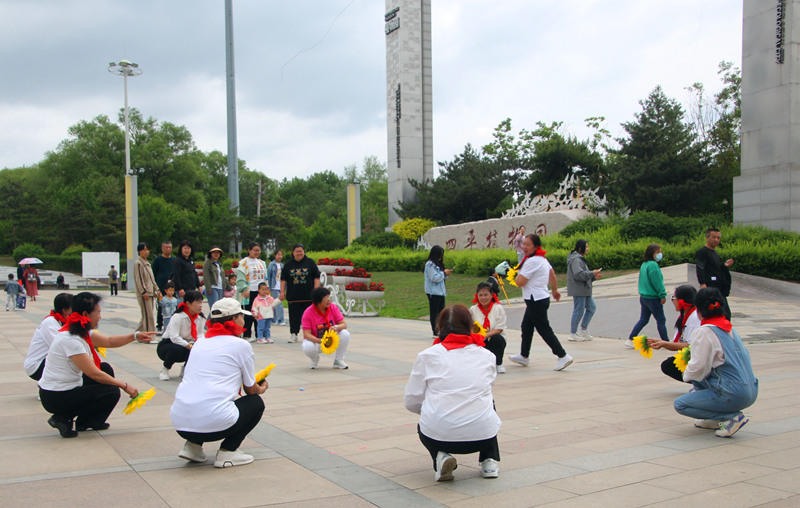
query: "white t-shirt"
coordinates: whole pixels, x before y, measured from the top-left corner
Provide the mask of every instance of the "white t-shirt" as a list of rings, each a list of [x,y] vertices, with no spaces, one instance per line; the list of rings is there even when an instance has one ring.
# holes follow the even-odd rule
[[[171,420],[176,430],[203,433],[216,432],[228,429],[238,421],[239,413],[234,401],[242,385],[252,386],[255,382],[254,354],[251,345],[246,341],[234,336],[223,335],[198,340],[192,348],[191,359],[186,365],[183,379],[176,392],[175,399],[170,411]]]
[[[52,344],[62,325],[52,316],[47,316],[40,324],[37,328],[32,338],[24,363],[24,370],[28,376],[33,375],[38,369],[42,361],[46,356]]]
[[[505,311],[502,304],[495,303],[489,312],[488,317],[490,322],[490,326],[487,330],[495,329],[504,330],[506,327],[507,320]],[[485,317],[478,304],[474,304],[469,310],[474,321],[476,321],[483,326]]]
[[[437,344],[421,352],[415,362],[405,392],[404,404],[407,409],[420,415],[419,425],[422,433],[431,438],[441,441],[468,441],[488,439],[496,436],[502,423],[493,406],[492,386],[496,376],[495,355],[483,347],[472,345],[448,351],[443,345]]]
[[[701,322],[696,311],[694,311],[689,317],[684,325],[684,328],[680,341],[691,345],[692,341],[692,333],[696,330],[701,327]],[[678,332],[676,328],[673,340],[677,337]]]
[[[80,354],[87,354],[91,356],[91,351],[89,345],[82,337],[71,334],[67,331],[57,333],[46,357],[45,367],[38,385],[43,389],[53,391],[66,391],[83,385],[82,372],[69,357]]]
[[[258,291],[258,287],[261,282],[266,282],[267,272],[265,262],[257,258],[252,258],[248,256],[239,262],[239,267],[245,274],[249,283],[249,287],[250,291]]]
[[[544,299],[549,298],[550,294],[548,290],[549,275],[552,267],[545,257],[541,256],[532,256],[527,259],[518,274],[529,280],[522,288],[523,296],[526,300],[531,299],[538,301]]]

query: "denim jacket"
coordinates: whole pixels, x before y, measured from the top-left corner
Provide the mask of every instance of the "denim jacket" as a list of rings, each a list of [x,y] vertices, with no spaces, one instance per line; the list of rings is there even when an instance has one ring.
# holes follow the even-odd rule
[[[441,269],[431,261],[427,261],[424,270],[424,281],[425,293],[432,295],[446,296],[445,280],[447,277],[442,269]]]

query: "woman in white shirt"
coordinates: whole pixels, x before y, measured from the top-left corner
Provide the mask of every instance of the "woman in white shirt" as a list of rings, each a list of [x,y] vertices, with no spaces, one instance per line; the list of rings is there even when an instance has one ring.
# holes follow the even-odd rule
[[[127,335],[107,336],[95,330],[101,318],[100,297],[92,293],[84,292],[75,295],[72,301],[72,311],[49,350],[39,384],[42,407],[51,414],[48,424],[59,431],[63,438],[77,437],[77,432],[89,429],[104,430],[110,427],[106,420],[118,402],[121,389],[133,399],[139,394],[134,386],[115,378],[113,369],[106,363],[101,363],[95,347],[113,348],[120,347],[133,341],[150,342],[155,332],[135,332]]]
[[[486,348],[496,356],[496,366],[498,374],[507,372],[502,364],[504,352],[506,347],[506,340],[502,334],[506,326],[506,313],[496,294],[492,290],[491,284],[487,282],[482,282],[478,284],[473,306],[469,309],[473,320],[481,325],[486,331],[484,340]]]
[[[201,312],[203,301],[203,295],[198,291],[189,290],[185,292],[183,301],[169,320],[168,324],[157,347],[157,355],[163,362],[162,369],[159,375],[159,380],[166,381],[170,379],[169,370],[176,363],[187,363],[193,345],[198,337],[198,330],[202,328],[205,316]],[[183,375],[183,367],[180,374]]]
[[[244,330],[244,316],[248,314],[235,299],[221,298],[211,310],[210,326],[203,339],[196,343],[192,351],[192,362],[187,364],[184,377],[175,394],[175,401],[170,410],[170,416],[177,433],[187,441],[178,456],[192,462],[204,462],[206,458],[202,443],[223,440],[216,455],[214,466],[220,468],[248,464],[253,461],[253,457],[240,451],[239,446],[252,429],[259,423],[264,410],[264,403],[260,396],[269,388],[265,378],[260,384],[255,382],[254,354],[251,344],[240,338]],[[241,389],[247,395],[237,398]]]
[[[697,292],[692,285],[683,285],[676,288],[671,298],[675,310],[679,312],[679,316],[675,323],[675,335],[672,342],[652,338],[648,338],[648,342],[653,349],[665,349],[671,351],[679,351],[691,344],[692,333],[702,326],[694,304],[694,299]],[[676,367],[672,355],[662,362],[661,369],[664,374],[678,381],[683,382],[683,373]]]
[[[37,381],[41,379],[47,354],[59,331],[66,323],[67,316],[71,313],[71,303],[74,295],[67,293],[60,293],[55,298],[53,304],[53,309],[47,317],[45,317],[36,330],[32,338],[24,363],[24,368],[27,375]]]
[[[245,307],[248,312],[245,318],[245,328],[244,337],[249,339],[252,335],[252,328],[254,321],[251,312],[252,304],[258,293],[258,287],[261,282],[266,282],[267,273],[266,264],[260,258],[262,250],[259,244],[255,242],[251,242],[248,247],[248,256],[242,259],[239,263],[239,269],[245,276],[249,291],[249,300]],[[245,289],[244,296],[248,294]]]
[[[461,304],[444,309],[439,315],[437,325],[439,336],[433,345],[420,353],[415,362],[405,392],[404,405],[410,411],[420,414],[418,429],[420,441],[428,450],[433,460],[436,481],[453,481],[453,470],[457,468],[457,460],[450,454],[465,454],[478,452],[482,475],[485,479],[498,477],[499,450],[497,436],[501,422],[494,408],[492,385],[496,377],[495,356],[483,346],[483,337],[471,333],[472,320],[469,310]]]

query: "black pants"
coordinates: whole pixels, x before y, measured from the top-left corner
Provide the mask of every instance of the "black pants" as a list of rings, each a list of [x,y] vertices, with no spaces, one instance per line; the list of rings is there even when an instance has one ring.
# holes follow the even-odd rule
[[[436,323],[439,315],[445,307],[445,296],[441,295],[432,295],[426,293],[429,303],[429,316],[433,335],[438,335],[436,327]]]
[[[312,304],[311,300],[303,300],[299,301],[288,301],[289,318],[290,332],[292,334],[298,334],[300,333],[302,317],[306,309]]]
[[[499,447],[497,439],[497,436],[484,440],[455,442],[438,441],[427,436],[422,433],[418,425],[417,427],[420,440],[429,452],[433,460],[433,467],[436,472],[436,460],[438,452],[440,451],[452,454],[462,454],[479,453],[479,463],[489,458],[500,461]]]
[[[83,386],[64,391],[54,391],[39,389],[42,406],[48,412],[61,419],[70,421],[77,416],[76,426],[97,427],[105,423],[111,412],[115,407],[120,398],[120,390],[117,386],[98,383],[84,374],[83,379]],[[101,369],[113,377],[114,371],[108,363],[101,363]]]
[[[41,361],[41,362],[37,370],[31,375],[29,377],[35,380],[40,380],[45,366],[46,358]]]
[[[243,334],[243,338],[248,338],[252,337],[252,327],[254,323],[254,317],[252,316],[245,315],[245,325],[244,323],[245,331]],[[249,302],[244,308],[244,309],[251,312],[254,299],[259,295],[258,291],[250,291]]]
[[[496,358],[496,365],[502,365],[505,348],[507,343],[505,339],[502,334],[497,334],[492,336],[487,340],[485,342],[485,348],[492,352]]]
[[[110,283],[110,295],[113,296],[118,294],[117,283]]]
[[[206,442],[210,442],[223,440],[219,448],[228,451],[233,451],[237,450],[245,438],[256,426],[259,422],[263,413],[265,406],[263,400],[260,395],[247,395],[238,399],[234,402],[239,411],[239,419],[229,428],[222,431],[207,433],[190,432],[178,430],[177,433],[183,438],[192,443],[201,445]]]
[[[670,356],[665,360],[661,364],[661,369],[664,374],[680,382],[684,382],[683,378],[683,374],[675,365],[674,361],[674,356]]]
[[[563,358],[567,354],[551,327],[549,323],[547,312],[549,308],[550,299],[548,298],[536,301],[529,299],[525,300],[526,305],[526,309],[521,326],[521,355],[526,358],[530,357],[530,352],[534,330],[539,333],[555,355],[559,358]]]
[[[187,362],[191,351],[187,348],[174,343],[167,338],[163,338],[157,345],[157,355],[163,362],[164,367],[169,369],[176,363],[180,363]]]

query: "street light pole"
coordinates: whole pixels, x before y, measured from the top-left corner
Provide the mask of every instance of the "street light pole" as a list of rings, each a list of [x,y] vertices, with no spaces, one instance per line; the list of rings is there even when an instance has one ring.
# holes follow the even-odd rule
[[[124,82],[124,111],[125,145],[125,198],[126,220],[126,247],[128,282],[131,290],[136,290],[133,274],[135,260],[138,255],[135,251],[138,241],[138,193],[137,176],[131,171],[130,154],[130,127],[128,97],[128,87],[127,80],[129,76],[138,76],[143,72],[136,63],[124,59],[117,63],[113,62],[109,63],[108,69],[110,73],[123,76]]]

